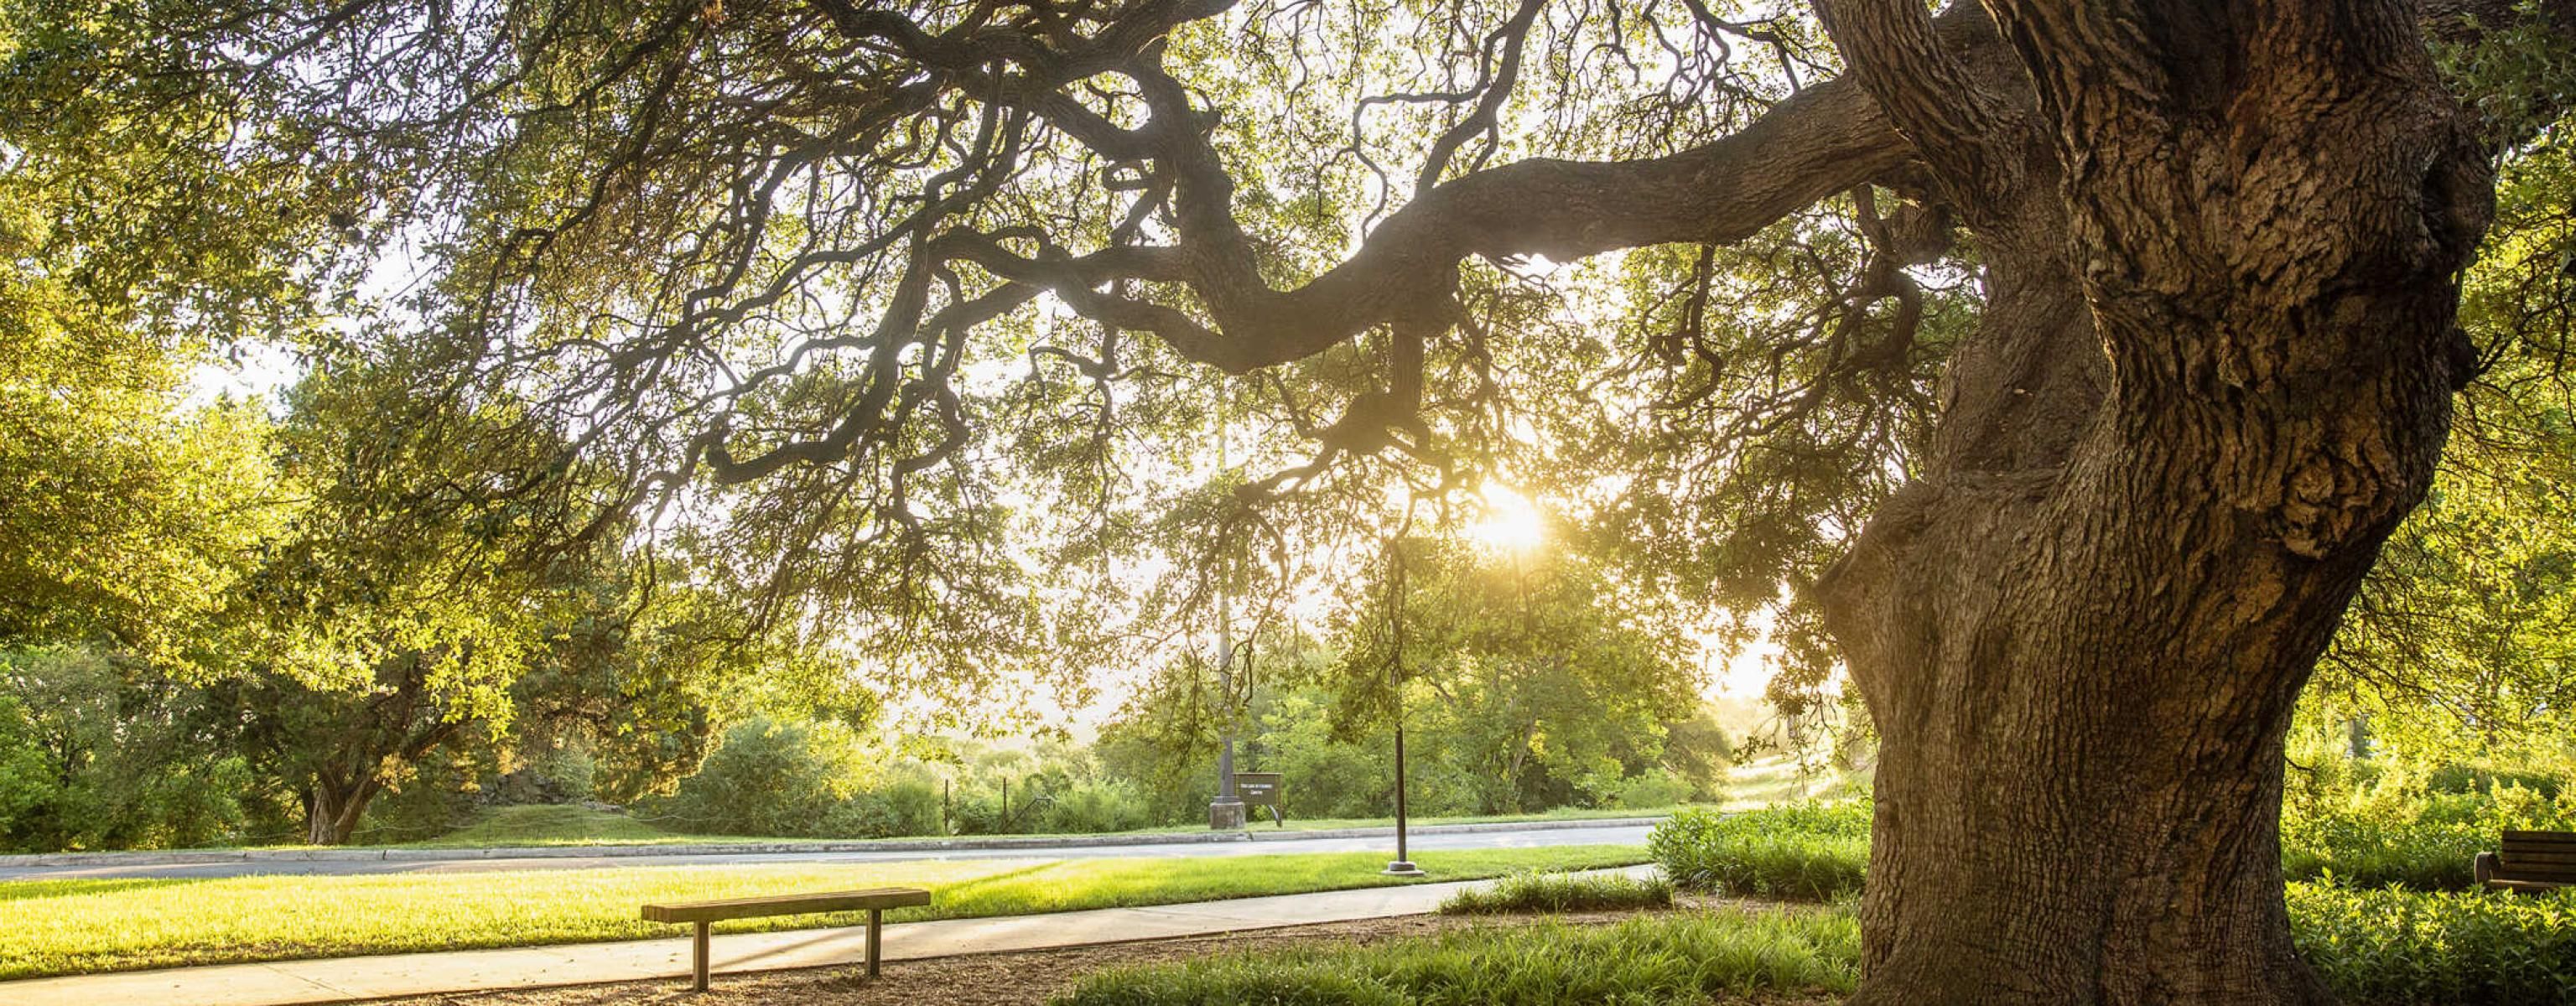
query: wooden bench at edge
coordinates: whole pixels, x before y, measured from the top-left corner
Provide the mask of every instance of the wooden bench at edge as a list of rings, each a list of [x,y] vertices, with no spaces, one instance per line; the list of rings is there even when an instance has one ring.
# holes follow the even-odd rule
[[[656,922],[693,924],[694,986],[697,991],[708,990],[710,977],[709,925],[716,921],[769,916],[867,911],[866,964],[868,978],[878,977],[880,967],[881,915],[885,909],[930,905],[930,892],[915,888],[882,888],[828,893],[770,896],[641,906],[643,920]]]
[[[2576,832],[2506,830],[2502,834],[2500,850],[2494,853],[2481,852],[2475,858],[2473,867],[2476,880],[2485,886],[2526,891],[2541,891],[2576,884]]]

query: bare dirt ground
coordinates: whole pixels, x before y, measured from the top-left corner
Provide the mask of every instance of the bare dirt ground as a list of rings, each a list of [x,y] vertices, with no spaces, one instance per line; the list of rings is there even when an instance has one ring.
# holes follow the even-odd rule
[[[1633,911],[1542,916],[1415,916],[1090,947],[890,962],[872,983],[854,966],[716,975],[710,993],[690,993],[686,979],[485,993],[466,993],[379,1001],[377,1006],[654,1006],[925,1006],[1039,1006],[1093,971],[1116,966],[1173,962],[1227,952],[1269,950],[1318,943],[1360,945],[1424,935],[1469,925],[1525,925],[1544,918],[1579,924],[1605,924],[1634,916]],[[1833,1000],[1798,997],[1765,997],[1759,1001],[1772,1006],[1816,1006]]]

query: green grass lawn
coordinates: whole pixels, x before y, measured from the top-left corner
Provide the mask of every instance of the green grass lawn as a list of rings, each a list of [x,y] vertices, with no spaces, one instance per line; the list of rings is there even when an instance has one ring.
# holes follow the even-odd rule
[[[1727,798],[1720,806],[1726,810],[1748,810],[1776,804],[1834,799],[1852,789],[1866,790],[1866,778],[1828,767],[1802,766],[1794,756],[1775,755],[1731,767],[1728,771]]]
[[[1357,946],[1321,944],[1285,950],[1217,954],[1181,963],[1115,968],[1093,974],[1053,1001],[1056,1006],[1228,1006],[1245,1003],[1368,1006],[1480,1006],[1496,1003],[1548,1006],[1617,1003],[1633,1006],[1692,1006],[1717,1002],[1807,1002],[1846,995],[1858,981],[1860,950],[1858,926],[1847,912],[1725,911],[1660,913],[1601,927],[1551,922],[1505,927],[1480,926]]]
[[[252,877],[198,880],[54,880],[0,883],[0,979],[172,966],[678,936],[684,929],[639,921],[637,907],[646,902],[753,896],[891,885],[926,887],[933,892],[933,906],[889,913],[893,921],[1038,913],[1492,877],[1517,871],[1582,869],[1643,863],[1647,854],[1634,846],[1568,846],[1536,849],[1425,851],[1414,857],[1431,875],[1423,881],[1385,876],[1383,852],[1068,861],[988,860],[883,864],[617,868],[551,871]],[[861,915],[770,918],[720,925],[719,931],[738,932],[853,924]]]

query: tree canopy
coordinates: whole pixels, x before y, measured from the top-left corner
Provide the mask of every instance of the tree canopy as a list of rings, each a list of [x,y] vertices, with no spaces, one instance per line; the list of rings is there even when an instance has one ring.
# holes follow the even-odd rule
[[[135,305],[133,332],[270,326],[328,360],[388,361],[350,401],[392,420],[312,463],[430,486],[358,501],[354,526],[456,536],[440,558],[544,582],[573,557],[685,555],[690,586],[752,599],[747,631],[845,642],[902,682],[969,695],[1150,658],[1241,608],[1256,625],[1343,601],[1411,537],[1462,527],[1491,482],[1543,495],[1606,561],[1599,582],[1682,623],[1773,609],[1795,677],[1847,669],[1883,740],[1863,1001],[2323,1001],[2288,941],[2276,868],[2283,734],[2350,601],[2458,559],[2446,533],[2511,551],[2512,596],[2543,594],[2558,562],[2541,543],[2506,539],[2462,467],[2438,490],[2445,441],[2481,435],[2478,387],[2551,380],[2567,347],[2562,234],[2547,222],[2566,130],[2563,3],[1951,4],[1834,0],[1806,7],[1529,0],[602,3],[585,0],[140,1],[12,6],[0,93],[12,177],[49,192],[20,271]],[[401,576],[342,576],[325,600],[366,616],[304,637],[371,660],[465,657],[464,642],[404,638],[406,577],[438,566],[397,560]],[[2366,676],[2372,653],[2443,654],[2441,674],[2498,680],[2471,619],[2429,635],[2348,637],[2337,665]],[[315,538],[317,569],[360,571],[364,534]],[[2367,589],[2383,545],[2428,493],[2439,502]],[[2497,221],[2497,162],[2507,163],[2496,273],[2466,271]],[[448,628],[539,616],[465,602]],[[1596,625],[1584,644],[1614,655],[1636,637]],[[1495,668],[1542,659],[1485,638]],[[2517,671],[2494,703],[2540,704]],[[2563,443],[2545,402],[2523,432]],[[2492,501],[2537,488],[2529,477],[2490,480]]]

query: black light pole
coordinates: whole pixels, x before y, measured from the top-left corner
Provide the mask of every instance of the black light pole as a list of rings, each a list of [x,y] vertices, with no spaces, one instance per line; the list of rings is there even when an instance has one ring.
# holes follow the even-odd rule
[[[1402,628],[1402,593],[1406,588],[1399,540],[1391,548],[1395,566],[1391,583],[1396,594],[1392,613],[1395,623],[1390,630],[1394,645],[1388,671],[1394,706],[1395,810],[1396,858],[1381,872],[1395,876],[1422,876],[1425,872],[1409,860],[1407,840],[1407,799],[1403,696],[1401,691],[1402,649],[1404,644]]]
[[[1401,702],[1399,694],[1397,724],[1394,731],[1394,746],[1396,785],[1395,794],[1395,821],[1396,857],[1384,870],[1384,874],[1402,876],[1423,876],[1424,872],[1409,860],[1407,841],[1407,819],[1405,749]]]

